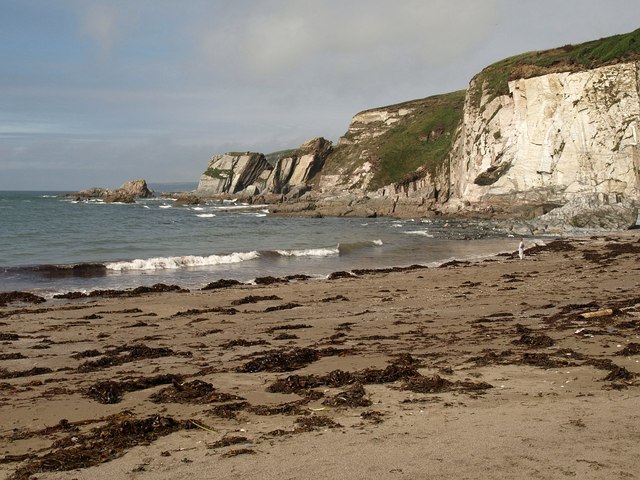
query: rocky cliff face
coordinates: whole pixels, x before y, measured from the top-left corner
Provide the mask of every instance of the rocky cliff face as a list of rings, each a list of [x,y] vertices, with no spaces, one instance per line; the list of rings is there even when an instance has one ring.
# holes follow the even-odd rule
[[[356,115],[335,150],[317,143],[309,154],[302,151],[263,168],[244,166],[231,168],[239,175],[243,169],[261,170],[253,181],[239,183],[246,193],[268,192],[285,193],[295,189],[299,195],[310,189],[297,205],[277,207],[285,213],[371,216],[375,215],[420,216],[441,213],[537,218],[526,226],[531,231],[548,231],[567,225],[578,227],[622,228],[634,224],[640,199],[640,30],[631,33],[541,52],[530,52],[495,63],[471,80],[470,89],[365,111]],[[218,181],[212,190],[236,193],[231,183]],[[215,183],[204,175],[199,190]],[[220,168],[210,164],[210,172]]]
[[[332,192],[356,189],[367,191],[375,173],[374,167],[378,162],[374,140],[383,136],[400,120],[413,112],[415,108],[409,105],[387,107],[365,111],[355,115],[352,119],[347,132],[340,138],[336,152],[320,178],[318,187],[321,192]]]
[[[228,153],[212,157],[209,161],[207,170],[201,176],[197,190],[204,194],[210,194],[227,193],[234,194],[243,190],[253,184],[259,178],[263,171],[272,169],[265,159],[264,154],[247,152],[245,153]]]
[[[331,142],[321,138],[315,138],[305,143],[297,150],[291,154],[277,160],[275,165],[271,165],[262,153],[252,153],[248,152],[244,154],[229,153],[212,157],[209,162],[207,170],[201,176],[197,190],[198,195],[238,194],[242,196],[254,196],[260,194],[291,194],[295,192],[303,193],[311,184],[322,167],[327,156],[332,148]]]
[[[360,192],[370,192],[386,187],[387,193],[395,189],[394,184],[405,186],[413,180],[437,176],[450,150],[456,128],[461,118],[465,92],[461,91],[426,98],[361,112],[354,116],[347,131],[327,160],[317,187],[322,192],[332,194],[345,191]]]
[[[564,204],[577,197],[591,196],[605,203],[619,203],[628,200],[640,199],[640,149],[638,145],[638,131],[640,119],[640,70],[637,61],[572,73],[556,73],[508,82],[509,94],[495,97],[484,95],[478,106],[469,95],[465,102],[464,118],[451,157],[451,204],[463,202],[505,204],[516,202],[549,203]],[[472,82],[470,91],[480,87]]]

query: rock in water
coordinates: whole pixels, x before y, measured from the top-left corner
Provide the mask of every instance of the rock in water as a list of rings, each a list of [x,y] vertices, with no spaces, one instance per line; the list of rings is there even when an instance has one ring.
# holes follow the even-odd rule
[[[117,189],[111,190],[105,188],[97,187],[83,190],[75,193],[67,194],[68,197],[74,197],[79,200],[95,198],[101,198],[110,203],[116,202],[125,203],[134,203],[136,198],[150,198],[155,196],[152,190],[149,189],[145,180],[141,179],[137,180],[130,180]]]
[[[154,197],[154,193],[148,187],[146,181],[142,179],[136,180],[131,180],[125,183],[115,191],[120,192],[124,195],[132,196],[134,198],[149,198]]]

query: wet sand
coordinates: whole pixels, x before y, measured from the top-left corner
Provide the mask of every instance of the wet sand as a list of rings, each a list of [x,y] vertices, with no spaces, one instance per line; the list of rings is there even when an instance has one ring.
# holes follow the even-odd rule
[[[76,479],[311,478],[395,479],[432,478],[640,478],[637,465],[640,458],[640,232],[635,231],[556,241],[527,250],[523,261],[514,253],[472,263],[454,263],[442,267],[336,274],[332,280],[303,280],[256,285],[231,285],[204,291],[151,293],[113,298],[99,297],[59,300],[38,304],[9,303],[0,310],[0,478]]]

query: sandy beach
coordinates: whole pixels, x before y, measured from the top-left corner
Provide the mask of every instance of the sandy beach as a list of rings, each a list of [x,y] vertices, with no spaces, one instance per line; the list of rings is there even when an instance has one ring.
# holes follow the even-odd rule
[[[204,291],[152,293],[124,292],[31,304],[8,302],[0,311],[0,477],[10,479],[288,479],[419,479],[640,478],[640,262],[640,231],[631,231],[560,240],[527,249],[520,261],[515,238],[513,253],[470,263],[456,261],[438,268],[406,268],[334,274],[329,280],[265,279],[258,285],[216,283]]]

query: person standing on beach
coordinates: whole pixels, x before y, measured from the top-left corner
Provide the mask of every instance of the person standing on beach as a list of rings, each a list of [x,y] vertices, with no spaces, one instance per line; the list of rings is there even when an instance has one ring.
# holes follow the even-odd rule
[[[518,248],[519,257],[521,260],[524,259],[524,241],[522,238]]]

